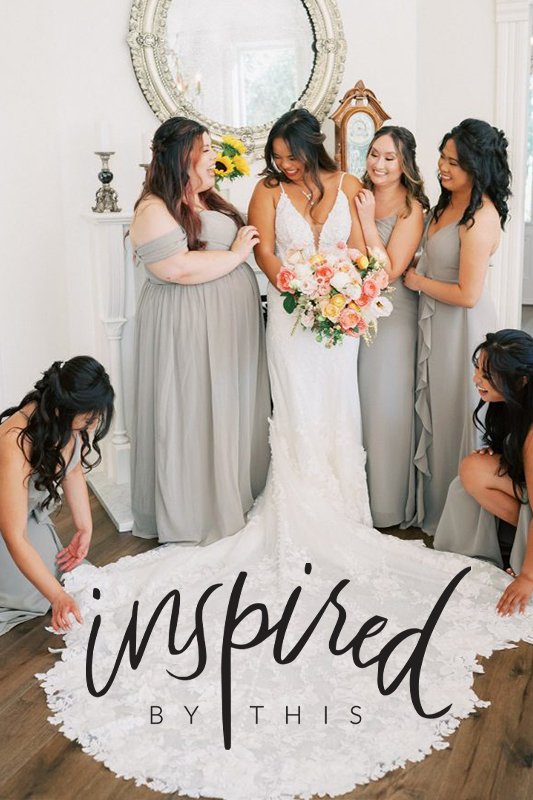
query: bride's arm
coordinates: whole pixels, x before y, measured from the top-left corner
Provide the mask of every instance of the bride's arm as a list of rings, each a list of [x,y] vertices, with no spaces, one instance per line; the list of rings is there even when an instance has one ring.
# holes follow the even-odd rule
[[[254,248],[254,253],[257,263],[272,284],[276,287],[276,278],[282,266],[282,262],[275,254],[275,215],[276,211],[275,200],[276,194],[275,190],[265,186],[262,180],[255,187],[248,209],[248,223],[258,229],[260,242]]]

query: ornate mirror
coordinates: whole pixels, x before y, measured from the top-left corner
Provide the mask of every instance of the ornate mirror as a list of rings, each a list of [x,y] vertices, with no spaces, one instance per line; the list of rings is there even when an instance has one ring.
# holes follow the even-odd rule
[[[196,119],[208,127],[214,140],[218,142],[223,134],[230,134],[243,140],[250,152],[260,156],[273,121],[293,106],[305,106],[322,121],[334,102],[344,66],[346,46],[336,0],[272,0],[266,5],[263,0],[235,0],[229,5],[203,0],[134,0],[131,9],[128,42],[137,79],[150,106],[162,122],[171,116],[182,115]]]
[[[363,81],[358,81],[354,87],[348,91],[340,102],[339,108],[330,116],[335,124],[335,155],[341,169],[361,178],[365,171],[366,156],[369,145],[376,130],[381,127],[384,121],[390,118],[378,101],[373,91],[365,87]]]

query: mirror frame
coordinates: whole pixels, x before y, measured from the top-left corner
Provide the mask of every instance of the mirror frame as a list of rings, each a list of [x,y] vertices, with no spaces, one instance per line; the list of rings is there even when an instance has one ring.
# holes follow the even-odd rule
[[[128,43],[137,80],[145,97],[158,119],[163,121],[173,116],[184,116],[197,120],[208,128],[214,142],[219,143],[223,135],[229,134],[242,140],[248,149],[250,156],[261,157],[270,128],[275,120],[271,120],[259,125],[235,128],[203,115],[178,91],[171,74],[165,51],[167,17],[169,8],[173,0],[133,0],[130,13]],[[346,55],[346,46],[339,9],[335,0],[296,0],[302,3],[308,15],[314,39],[313,46],[315,55],[314,64],[305,89],[291,107],[305,107],[322,122],[334,103],[343,74]]]

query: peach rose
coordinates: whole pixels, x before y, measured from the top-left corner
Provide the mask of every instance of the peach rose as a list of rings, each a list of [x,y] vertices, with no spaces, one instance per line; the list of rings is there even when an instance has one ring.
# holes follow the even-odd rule
[[[286,268],[282,268],[279,272],[276,279],[276,284],[279,290],[283,292],[289,292],[294,294],[294,289],[291,289],[290,282],[295,279],[294,273],[290,270]]]
[[[349,308],[345,308],[341,313],[339,317],[339,323],[342,331],[346,333],[348,330],[353,329],[357,326],[360,316],[355,310]]]
[[[329,281],[333,275],[333,271],[330,267],[326,266],[322,266],[315,270],[315,277],[319,280],[323,279]]]
[[[380,295],[380,289],[377,282],[374,278],[367,278],[363,284],[363,294],[369,299],[373,299]]]

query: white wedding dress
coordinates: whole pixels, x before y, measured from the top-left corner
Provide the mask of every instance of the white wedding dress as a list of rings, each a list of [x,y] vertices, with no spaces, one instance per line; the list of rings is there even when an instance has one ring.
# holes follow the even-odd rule
[[[444,740],[476,706],[484,706],[472,690],[473,673],[481,671],[476,659],[531,634],[531,614],[501,619],[494,606],[509,578],[501,571],[479,561],[429,550],[419,542],[405,542],[372,530],[366,486],[357,389],[357,339],[328,350],[304,330],[291,334],[295,319],[284,312],[279,294],[270,286],[267,343],[274,409],[271,427],[272,464],[267,485],[242,532],[204,548],[167,545],[137,557],[127,557],[102,569],[83,565],[67,577],[67,588],[80,602],[85,622],[67,634],[61,658],[42,679],[55,725],[118,775],[163,792],[238,800],[277,800],[321,794],[336,796],[446,745]],[[422,628],[445,587],[464,567],[472,567],[453,592],[430,639],[419,680],[422,706],[430,714],[451,705],[450,711],[434,719],[422,718],[413,707],[408,673],[394,693],[382,695],[378,689],[379,665],[356,667],[350,651],[333,656],[327,646],[340,614],[331,603],[297,659],[283,666],[273,659],[273,635],[252,649],[232,649],[231,749],[224,749],[221,704],[221,658],[224,624],[232,588],[240,571],[247,573],[239,609],[261,601],[267,606],[270,626],[278,621],[294,588],[303,587],[285,637],[283,656],[294,646],[340,580],[349,580],[338,596],[347,616],[338,646],[346,646],[365,622],[377,614],[389,621],[362,644],[361,659],[369,662],[393,636],[409,628]],[[155,625],[141,663],[133,671],[126,652],[110,691],[100,698],[89,694],[86,681],[87,642],[95,614],[102,615],[94,653],[93,674],[97,689],[105,684],[113,668],[135,600],[139,599],[139,641],[155,608],[167,593],[179,588],[181,596],[176,642],[183,647],[194,628],[195,605],[207,587],[221,583],[204,604],[207,666],[194,680],[175,679],[193,672],[198,658],[194,642],[180,655],[168,654],[169,603]],[[283,193],[275,215],[279,257],[294,243],[314,249],[313,233]],[[347,240],[351,226],[348,204],[342,190],[320,235],[320,249]],[[414,648],[416,635],[399,646],[390,657],[381,679],[389,686]],[[250,642],[259,627],[260,613],[257,609],[239,625],[233,641]],[[384,447],[388,420],[383,419]]]

